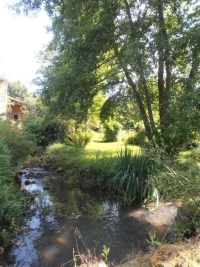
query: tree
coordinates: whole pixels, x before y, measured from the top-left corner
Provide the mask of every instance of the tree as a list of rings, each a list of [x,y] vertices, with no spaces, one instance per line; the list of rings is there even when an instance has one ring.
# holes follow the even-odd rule
[[[137,106],[149,140],[154,140],[160,145],[165,145],[167,153],[175,153],[186,143],[191,139],[193,131],[199,127],[198,84],[199,72],[200,38],[199,31],[200,25],[198,21],[200,6],[196,0],[150,0],[138,1],[119,0],[83,1],[79,0],[73,1],[36,1],[32,0],[30,6],[22,0],[23,7],[33,9],[34,4],[38,3],[37,9],[43,3],[52,17],[52,30],[54,34],[54,38],[48,49],[51,55],[48,65],[41,70],[43,78],[39,81],[43,88],[42,95],[44,102],[57,112],[71,114],[75,117],[84,120],[95,95],[102,89],[110,99],[117,93],[119,98],[129,97]],[[49,8],[51,4],[56,12]],[[183,132],[183,124],[187,125]],[[180,115],[177,121],[176,114]]]
[[[10,81],[8,84],[8,94],[9,96],[23,101],[28,95],[28,91],[27,87],[18,80],[16,81]]]
[[[88,113],[88,122],[90,127],[94,129],[99,130],[100,128],[101,122],[100,117],[100,113],[103,105],[106,99],[104,93],[102,92],[100,92],[94,97],[92,106],[89,108]]]
[[[28,92],[28,88],[20,81],[12,81],[8,83],[8,96],[15,98],[24,102],[23,111],[24,115],[26,112],[26,116],[28,114],[32,114],[32,116],[35,116],[37,112],[36,111],[38,110],[38,106],[40,106],[40,112],[42,108],[41,104],[37,104],[38,100],[38,98],[30,93]],[[11,102],[10,104],[12,104]]]

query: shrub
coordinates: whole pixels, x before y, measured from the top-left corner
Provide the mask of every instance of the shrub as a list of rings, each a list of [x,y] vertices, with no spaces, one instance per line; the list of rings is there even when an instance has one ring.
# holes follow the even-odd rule
[[[73,120],[68,120],[66,129],[67,131],[65,140],[67,144],[75,147],[81,148],[85,148],[86,145],[91,141],[92,137],[92,132],[86,127],[88,126],[83,123],[81,124],[75,124],[77,123]]]
[[[137,132],[136,131],[132,133],[129,136],[126,141],[126,144],[133,145],[140,145],[144,144],[146,136],[146,134],[144,130]]]
[[[25,120],[24,119],[23,126],[25,131],[32,135],[32,139],[36,142],[38,146],[46,147],[46,146],[55,142],[56,141],[64,141],[65,135],[65,129],[64,125],[59,119],[55,118],[50,120],[46,118],[42,117],[33,118],[29,117]]]
[[[92,135],[89,131],[85,132],[83,132],[79,129],[80,130],[77,130],[74,136],[74,143],[75,147],[84,148],[85,148],[86,145],[91,141]]]
[[[117,141],[117,138],[120,127],[118,123],[113,121],[108,121],[110,122],[106,122],[103,124],[104,130],[104,136],[103,141],[106,142],[113,142]]]
[[[0,120],[0,138],[4,144],[6,144],[8,150],[11,157],[11,162],[13,167],[18,165],[26,159],[28,155],[32,154],[36,148],[35,143],[33,142],[30,134],[24,131],[19,127],[21,126],[8,121],[4,121]]]
[[[133,155],[132,151],[125,148],[124,150],[122,149],[119,151],[117,160],[114,163],[112,170],[113,174],[113,178],[109,179],[109,186],[116,191],[117,191],[118,195],[121,195],[123,199],[124,205],[135,203],[140,205],[149,200],[153,198],[154,190],[153,182],[152,181],[151,176],[153,172],[155,163],[148,157],[139,153]]]

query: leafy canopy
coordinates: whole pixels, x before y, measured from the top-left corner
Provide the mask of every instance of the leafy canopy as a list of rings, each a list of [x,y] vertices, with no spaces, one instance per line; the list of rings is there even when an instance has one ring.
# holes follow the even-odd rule
[[[64,114],[82,121],[87,119],[88,110],[92,105],[94,96],[103,90],[109,100],[106,102],[111,104],[115,96],[120,100],[126,99],[137,105],[140,118],[143,122],[148,140],[154,140],[160,145],[165,145],[167,153],[176,153],[193,138],[193,133],[199,126],[198,81],[199,77],[200,31],[199,15],[200,11],[200,4],[194,0],[152,0],[136,1],[121,0],[113,1],[109,0],[93,1],[85,0],[67,1],[60,1],[54,0],[50,1],[34,0],[28,1],[22,0],[20,5],[26,12],[44,7],[52,19],[52,29],[54,37],[43,57],[44,64],[40,71],[41,77],[38,82],[42,89],[42,98],[44,102],[55,113]]]

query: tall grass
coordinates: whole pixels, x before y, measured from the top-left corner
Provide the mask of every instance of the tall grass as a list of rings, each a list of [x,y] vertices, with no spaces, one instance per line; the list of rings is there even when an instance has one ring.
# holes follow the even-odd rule
[[[126,146],[125,149],[121,149],[118,153],[118,157],[114,162],[112,169],[113,176],[108,183],[110,188],[114,189],[122,198],[125,205],[130,205],[133,203],[140,205],[149,200],[153,198],[154,191],[154,187],[153,182],[151,178],[154,168],[155,163],[147,156],[143,155],[139,152],[135,154],[129,149]]]

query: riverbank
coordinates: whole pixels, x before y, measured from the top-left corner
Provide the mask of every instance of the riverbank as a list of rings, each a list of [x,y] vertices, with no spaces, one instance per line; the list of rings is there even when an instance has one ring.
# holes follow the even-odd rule
[[[195,151],[183,153],[175,163],[175,171],[169,167],[168,169],[168,173],[164,173],[161,178],[162,186],[160,190],[168,196],[177,197],[176,201],[182,199],[185,206],[184,207],[185,216],[183,216],[183,220],[180,220],[179,229],[180,237],[172,244],[165,244],[160,248],[158,248],[152,252],[146,254],[140,253],[134,257],[133,262],[132,260],[124,265],[127,266],[139,266],[143,267],[146,266],[165,267],[163,266],[172,267],[178,266],[182,267],[195,266],[200,266],[200,261],[197,255],[200,254],[198,236],[198,230],[195,235],[195,228],[191,231],[193,217],[198,223],[198,204],[195,200],[195,194],[198,193],[199,167],[198,163],[193,155],[195,155]],[[79,164],[79,158],[78,160],[69,153],[59,155],[57,150],[54,148],[47,151],[46,158],[55,158],[53,157],[58,154],[59,164],[57,167],[65,166],[69,166],[68,163],[73,164],[75,159],[76,173],[78,169],[85,165],[83,158],[89,158],[86,162],[90,162],[86,168],[87,171],[80,172],[80,174],[86,173],[86,184],[93,185],[95,180],[98,176],[106,174],[100,172],[108,169],[104,167],[112,164],[112,161],[116,154],[112,153],[109,157],[107,153],[106,161],[109,165],[104,165],[105,161],[103,156],[104,151],[99,150],[93,157],[87,150]],[[92,175],[92,180],[89,184],[90,177],[92,172],[88,171],[92,165],[92,169],[92,170],[100,166],[101,171],[94,171],[94,175]],[[184,238],[185,233],[190,236],[194,238]],[[98,166],[98,159],[102,159],[102,162]],[[75,181],[79,176],[75,175]],[[163,188],[165,185],[164,180],[167,187]],[[196,213],[195,218],[192,216]],[[92,164],[90,160],[94,160]],[[187,190],[187,194],[185,194],[185,190]],[[179,261],[181,265],[177,265]],[[139,148],[133,148],[137,150]]]
[[[91,151],[72,148],[62,145],[57,144],[47,148],[45,154],[39,157],[32,158],[27,162],[26,167],[32,168],[36,165],[39,165],[48,169],[60,175],[64,181],[64,187],[73,189],[79,187],[84,189],[97,190],[99,194],[105,197],[105,195],[109,193],[105,191],[105,182],[109,177],[109,169],[116,157],[116,152]],[[136,266],[146,267],[153,266],[167,267],[184,266],[199,266],[199,259],[197,256],[199,252],[200,255],[198,238],[194,239],[184,239],[184,241],[175,240],[175,244],[165,244],[169,239],[160,239],[156,235],[156,240],[158,239],[163,245],[159,248],[155,249],[154,243],[150,244],[153,249],[153,251],[147,253],[141,252],[136,253],[128,258],[126,258],[122,261],[123,267]],[[62,203],[66,199],[59,189],[56,194],[60,203],[57,207],[59,214],[63,215],[64,207],[67,205]],[[71,215],[70,219],[75,217],[83,219],[82,214],[77,208],[77,212]],[[26,184],[29,186],[34,186],[34,180]],[[58,240],[64,240],[59,235]],[[181,265],[176,265],[179,260]],[[170,184],[170,180],[168,180],[168,184]],[[190,265],[191,262],[194,265]],[[151,221],[149,221],[150,225]]]
[[[135,257],[124,264],[120,265],[120,267],[156,267],[200,267],[200,243],[199,236],[196,237],[183,241],[177,241],[173,244],[164,244],[159,248],[149,253],[138,253]]]
[[[123,260],[125,261],[115,267],[173,267],[200,267],[200,244],[199,237],[197,237],[192,239],[178,242],[174,244],[163,244],[159,249],[155,249],[151,252],[147,253],[140,252],[131,259],[127,260],[127,259]],[[102,262],[98,260],[98,261],[86,264],[81,264],[80,267],[106,267],[111,265]]]
[[[197,236],[196,238],[189,239],[184,241],[185,242],[176,240],[174,244],[163,244],[167,241],[164,239],[160,241],[163,242],[162,247],[156,248],[151,243],[147,253],[141,251],[136,253],[136,254],[123,259],[120,264],[109,263],[105,262],[103,266],[113,266],[130,267],[134,266],[139,267],[178,267],[198,267],[200,263],[200,243]],[[158,223],[160,223],[161,227],[165,225],[166,222],[162,221],[163,213],[162,208],[155,209],[155,205],[151,206],[151,205],[146,209],[137,210],[129,212],[127,211],[123,216],[128,217],[132,216],[140,221],[140,218],[144,219],[147,214],[151,213],[151,217],[148,217],[148,222],[153,225],[154,223],[158,228]],[[34,169],[29,173],[25,170],[20,172],[20,175],[24,175],[22,183],[22,187],[25,191],[27,186],[34,192],[34,188],[38,186],[38,181],[40,186],[42,185],[41,190],[43,191],[45,187],[40,183],[38,179],[40,175],[44,176],[43,172],[39,169]],[[98,267],[101,265],[94,265],[95,260],[90,257],[92,264],[88,263],[87,265],[81,264],[82,267],[88,266],[86,267]],[[54,257],[55,255],[53,251],[46,250],[45,257]],[[58,237],[55,239],[61,241],[61,243],[66,242],[61,233],[58,233]],[[64,174],[63,169],[55,169],[56,173],[60,172],[62,178]],[[29,162],[26,167],[32,167],[37,163]],[[58,199],[62,198],[63,202],[63,195],[59,189],[58,192],[60,196]],[[41,165],[46,165],[46,161],[43,157]],[[50,186],[46,192],[49,190],[55,191],[55,187],[53,188]],[[33,234],[33,230],[30,229],[31,236]],[[81,215],[80,210],[75,212]],[[59,212],[63,213],[65,209],[61,208],[63,209]],[[62,208],[57,203],[57,207]],[[30,183],[26,183],[27,179]],[[37,227],[35,228],[38,233]],[[153,213],[155,217],[153,219]],[[43,220],[45,218],[43,214]],[[64,264],[63,266],[69,266]]]

